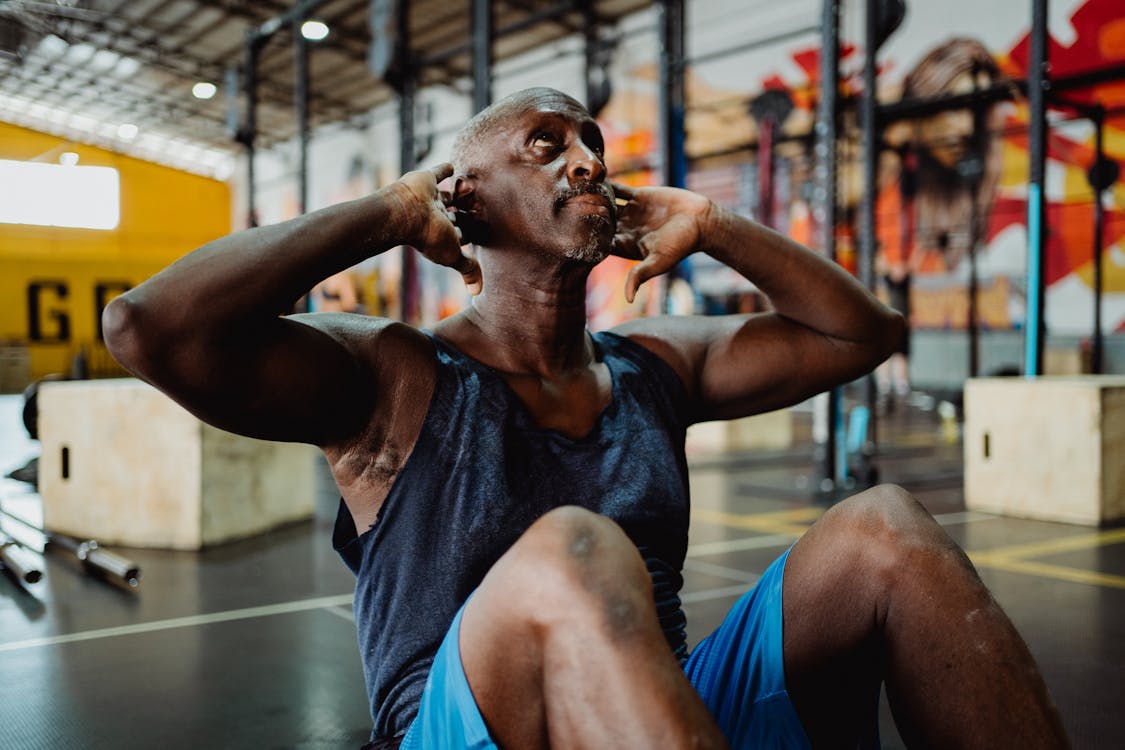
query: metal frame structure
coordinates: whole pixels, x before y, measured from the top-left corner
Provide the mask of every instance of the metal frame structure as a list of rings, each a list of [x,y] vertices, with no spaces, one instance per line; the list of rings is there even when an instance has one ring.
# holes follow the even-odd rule
[[[1046,337],[1045,310],[1045,252],[1048,232],[1044,189],[1048,127],[1046,109],[1051,104],[1076,111],[1081,117],[1091,120],[1095,127],[1095,162],[1100,163],[1104,157],[1102,126],[1106,114],[1104,107],[1070,102],[1064,96],[1067,92],[1084,89],[1103,83],[1125,79],[1125,63],[1077,74],[1052,78],[1049,74],[1048,43],[1048,0],[1031,0],[1029,76],[1026,81],[1013,81],[965,93],[921,99],[909,99],[876,107],[877,137],[882,128],[894,121],[924,116],[952,109],[971,108],[978,113],[986,105],[1011,97],[1013,86],[1026,93],[1029,105],[1029,184],[1028,207],[1028,299],[1024,343],[1023,371],[1026,377],[1042,375]],[[1104,335],[1101,329],[1101,304],[1103,293],[1102,262],[1104,213],[1100,193],[1095,187],[1094,207],[1094,321],[1092,333],[1092,370],[1099,374],[1104,368]],[[970,375],[978,375],[974,362],[978,356],[976,306],[974,283],[976,279],[973,272],[970,279]],[[865,173],[870,175],[878,157],[877,149],[865,149]],[[975,262],[975,248],[970,248],[970,262]]]

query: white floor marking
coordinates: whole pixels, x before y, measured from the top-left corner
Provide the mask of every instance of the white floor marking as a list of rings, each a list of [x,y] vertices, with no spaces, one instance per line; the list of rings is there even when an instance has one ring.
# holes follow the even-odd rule
[[[124,626],[120,626],[5,643],[0,643],[0,653],[25,649],[165,630],[247,619],[340,606],[352,603],[352,594],[323,597],[200,615],[182,617]]]

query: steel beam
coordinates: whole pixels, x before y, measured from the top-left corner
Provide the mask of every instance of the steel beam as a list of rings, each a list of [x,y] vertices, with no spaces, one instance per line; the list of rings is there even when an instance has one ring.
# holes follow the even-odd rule
[[[416,167],[415,125],[415,112],[417,97],[417,79],[415,63],[411,54],[410,15],[410,0],[396,0],[397,4],[395,16],[396,29],[395,50],[396,61],[393,66],[398,73],[397,89],[400,139],[400,173],[407,173]],[[417,255],[416,250],[409,246],[402,246],[402,269],[400,281],[400,317],[404,322],[417,323],[420,311],[420,286]]]
[[[663,179],[664,184],[675,187],[686,187],[686,161],[684,148],[685,134],[684,114],[685,110],[684,71],[685,47],[685,12],[683,0],[661,0],[659,10],[660,50],[659,73],[660,95],[660,137]]]
[[[1094,227],[1093,276],[1094,296],[1091,367],[1093,373],[1102,374],[1104,367],[1104,337],[1102,328],[1103,274],[1104,213],[1103,192],[1100,185],[1094,185]],[[1104,157],[1104,132],[1105,110],[1100,106],[1092,119],[1095,126],[1095,170],[1100,170]]]
[[[261,43],[253,33],[247,33],[244,45],[244,84],[245,110],[244,121],[238,135],[245,148],[247,167],[247,227],[254,227],[258,225],[256,201],[255,144],[257,133],[257,98],[258,92],[257,61]]]
[[[295,15],[292,20],[294,43],[294,104],[297,129],[298,163],[298,212],[303,215],[308,209],[308,173],[309,127],[309,44],[301,32],[301,26],[305,20],[305,15]]]
[[[876,217],[875,206],[878,193],[878,165],[881,149],[881,129],[877,121],[877,55],[879,43],[878,0],[865,0],[865,60],[863,72],[864,90],[860,105],[861,135],[863,146],[863,183],[865,189],[861,204],[860,237],[858,260],[859,280],[870,292],[875,293]],[[865,485],[873,485],[877,479],[877,469],[874,464],[877,441],[876,399],[877,389],[875,374],[871,371],[863,379],[864,402],[868,411],[867,434],[860,452],[859,480]]]
[[[821,236],[821,250],[833,263],[837,260],[836,237],[838,168],[837,155],[837,128],[839,108],[839,33],[840,11],[838,0],[823,0],[821,24],[820,89],[816,125],[816,196],[815,205]],[[842,388],[837,387],[830,390],[826,399],[817,401],[817,420],[825,427],[825,440],[818,449],[821,466],[820,475],[820,491],[833,491],[845,483],[847,470],[842,407]]]
[[[492,84],[493,38],[494,33],[491,0],[472,0],[471,12],[473,96],[473,112],[480,112],[492,103]]]

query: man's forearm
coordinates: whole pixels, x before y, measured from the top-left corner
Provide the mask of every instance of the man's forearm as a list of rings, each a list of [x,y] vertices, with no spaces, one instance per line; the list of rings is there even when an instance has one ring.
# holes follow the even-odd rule
[[[149,308],[158,315],[160,327],[211,331],[221,334],[291,310],[295,301],[319,281],[358,262],[399,244],[402,231],[394,219],[393,196],[385,189],[367,197],[334,206],[275,225],[246,230],[215,240],[186,256],[127,294],[129,302]]]
[[[757,286],[767,295],[777,313],[831,337],[849,341],[863,341],[884,336],[893,325],[896,314],[881,303],[841,267],[773,230],[724,209],[715,207],[702,241],[703,251],[741,274]]]

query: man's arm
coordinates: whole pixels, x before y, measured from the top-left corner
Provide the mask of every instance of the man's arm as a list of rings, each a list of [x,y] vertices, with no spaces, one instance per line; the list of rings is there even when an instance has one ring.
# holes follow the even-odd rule
[[[731,418],[782,408],[869,371],[889,355],[905,330],[902,317],[882,304],[839,266],[770,229],[718,207],[700,195],[668,188],[631,189],[614,186],[617,195],[631,201],[620,210],[615,250],[627,257],[642,258],[626,279],[626,296],[631,300],[639,284],[668,270],[692,252],[703,251],[743,275],[769,296],[774,312],[747,316],[667,317],[636,321],[621,327],[618,331],[641,342],[668,360],[686,382],[697,408],[696,420]]]
[[[231,431],[255,437],[329,445],[355,434],[367,424],[374,406],[381,332],[387,329],[386,323],[359,323],[347,315],[311,315],[284,317],[298,298],[319,281],[358,262],[402,243],[420,248],[431,260],[460,270],[471,288],[480,283],[479,266],[461,253],[459,231],[451,224],[436,183],[453,172],[448,164],[432,170],[413,172],[374,194],[275,225],[232,234],[201,247],[108,305],[103,318],[107,347],[125,367],[162,390],[206,422]]]

